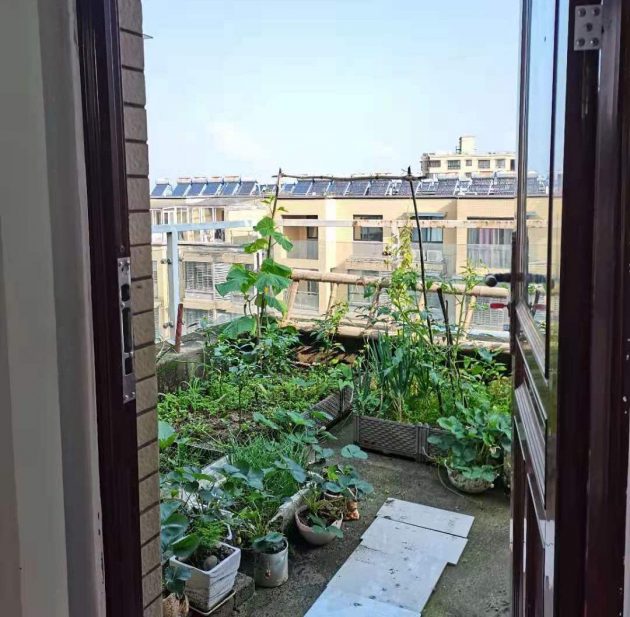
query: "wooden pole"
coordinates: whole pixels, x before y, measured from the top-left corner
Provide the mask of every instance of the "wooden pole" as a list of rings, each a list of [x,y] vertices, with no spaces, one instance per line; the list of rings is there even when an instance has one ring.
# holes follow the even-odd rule
[[[183,322],[183,303],[179,302],[177,310],[176,330],[175,337],[175,352],[179,354],[181,347],[182,330]]]
[[[361,286],[374,285],[379,285],[383,288],[388,289],[391,285],[390,279],[371,276],[364,276],[344,273],[322,272],[300,269],[292,269],[291,278],[295,281],[314,281],[319,282]],[[509,290],[501,287],[491,287],[480,285],[474,287],[467,293],[464,285],[457,284],[448,286],[444,291],[445,295],[465,295],[477,297],[504,298],[509,298]],[[434,283],[426,291],[435,292],[441,287],[438,283]],[[422,285],[418,284],[416,288],[418,291],[422,291]]]

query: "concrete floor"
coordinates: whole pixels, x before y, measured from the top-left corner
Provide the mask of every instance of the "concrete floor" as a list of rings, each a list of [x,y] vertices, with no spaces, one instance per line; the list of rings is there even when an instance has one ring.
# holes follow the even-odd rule
[[[269,590],[257,589],[255,596],[236,613],[239,617],[302,617],[324,589],[327,583],[356,547],[364,531],[373,520],[378,510],[387,498],[391,497],[473,515],[475,519],[469,537],[469,542],[458,565],[447,567],[423,613],[423,617],[492,617],[509,615],[510,566],[509,539],[509,495],[499,486],[481,496],[461,496],[453,492],[440,481],[435,467],[401,459],[370,453],[368,461],[356,463],[365,478],[375,486],[375,492],[361,507],[361,521],[344,523],[344,538],[335,540],[327,546],[316,548],[309,546],[297,535],[290,537],[290,580],[280,588]],[[337,448],[352,441],[352,424],[347,423],[333,430],[340,439],[332,445]]]

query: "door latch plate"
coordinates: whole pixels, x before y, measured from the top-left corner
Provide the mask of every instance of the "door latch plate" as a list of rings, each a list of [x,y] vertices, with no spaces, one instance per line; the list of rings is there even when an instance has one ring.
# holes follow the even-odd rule
[[[597,4],[591,5],[581,5],[575,8],[574,37],[574,51],[593,51],[601,49],[601,41],[603,29],[602,10],[602,5]]]
[[[123,404],[135,400],[136,394],[135,389],[136,384],[134,366],[133,335],[132,324],[131,287],[130,257],[125,257],[118,260],[118,280],[121,335],[122,394]]]

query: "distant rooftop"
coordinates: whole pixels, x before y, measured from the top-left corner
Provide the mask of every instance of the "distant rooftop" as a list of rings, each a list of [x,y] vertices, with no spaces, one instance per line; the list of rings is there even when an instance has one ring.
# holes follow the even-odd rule
[[[360,199],[373,198],[410,198],[412,193],[409,184],[398,179],[388,179],[341,181],[328,181],[317,175],[281,184],[280,195],[281,199],[348,198]],[[182,177],[173,182],[166,179],[159,179],[151,192],[151,198],[159,199],[194,198],[228,198],[261,197],[272,193],[275,188],[275,184],[264,184],[252,179],[231,176],[202,178],[196,177]],[[414,194],[420,197],[512,197],[516,195],[516,175],[510,172],[503,172],[488,176],[461,178],[448,176],[414,182]],[[545,195],[548,191],[548,182],[537,176],[529,176],[527,183],[527,191],[529,195]]]

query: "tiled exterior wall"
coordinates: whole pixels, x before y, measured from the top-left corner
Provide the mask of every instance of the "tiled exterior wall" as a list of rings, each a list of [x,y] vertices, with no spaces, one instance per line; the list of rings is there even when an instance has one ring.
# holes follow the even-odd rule
[[[138,456],[139,466],[144,617],[158,617],[162,614],[161,591],[158,456],[157,431],[157,382],[155,371],[152,267],[151,258],[151,223],[149,211],[149,194],[146,104],[144,73],[144,42],[142,36],[142,11],[141,0],[118,0],[123,89],[129,219],[132,267],[132,295],[134,338],[136,352]]]

